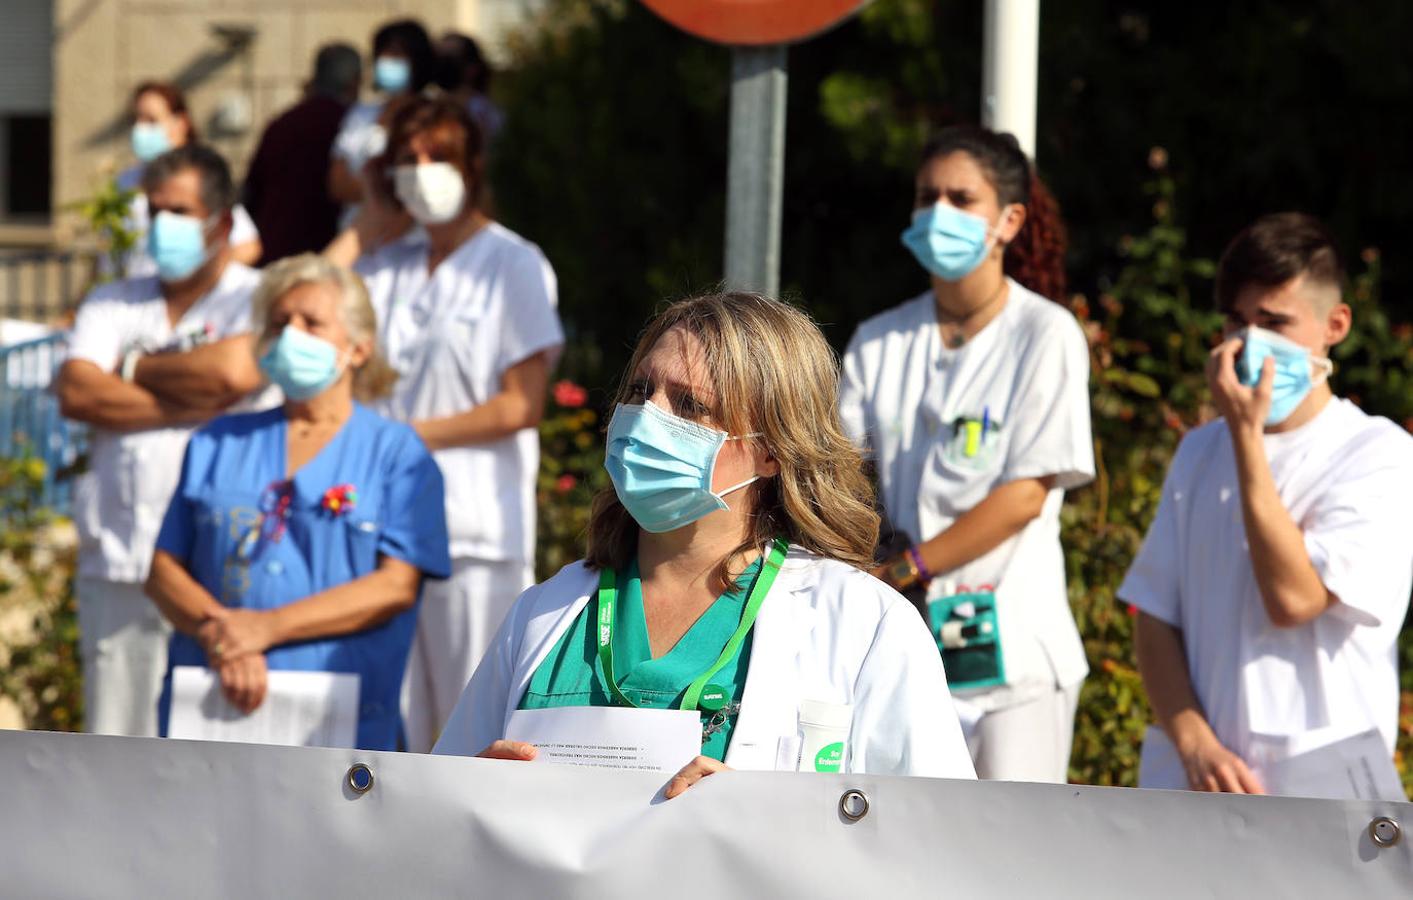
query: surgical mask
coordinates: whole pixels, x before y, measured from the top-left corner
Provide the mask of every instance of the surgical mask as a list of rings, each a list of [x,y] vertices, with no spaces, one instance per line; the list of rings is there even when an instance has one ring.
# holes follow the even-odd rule
[[[651,533],[668,532],[686,526],[715,511],[728,509],[723,497],[758,480],[758,475],[717,493],[711,490],[717,456],[727,441],[758,437],[760,432],[735,437],[673,415],[650,403],[617,406],[608,430],[605,465],[621,503],[642,529]]]
[[[396,196],[414,219],[422,225],[443,224],[453,219],[461,212],[466,196],[465,182],[459,170],[449,162],[434,162],[421,164],[396,166],[394,170],[394,187]]]
[[[148,251],[156,264],[160,280],[164,282],[175,282],[185,280],[201,268],[214,254],[206,247],[205,232],[207,227],[215,222],[215,217],[205,222],[195,217],[160,210],[154,218],[148,236]]]
[[[379,90],[390,93],[399,93],[407,90],[411,80],[411,69],[410,62],[405,58],[381,56],[376,59],[374,65],[374,86]]]
[[[958,281],[975,270],[987,256],[993,244],[991,229],[986,220],[976,215],[962,211],[949,204],[940,202],[929,207],[916,210],[913,214],[912,225],[901,234],[901,240],[925,269],[946,281]]]
[[[323,392],[343,375],[344,363],[335,345],[298,328],[287,325],[259,360],[260,369],[270,381],[281,389],[287,398],[297,401],[307,400]]]
[[[1309,349],[1274,332],[1252,325],[1231,335],[1242,341],[1243,347],[1235,362],[1238,380],[1249,388],[1259,384],[1265,359],[1269,357],[1275,359],[1271,407],[1266,419],[1266,426],[1278,425],[1289,417],[1315,386],[1327,380],[1333,369],[1333,363],[1327,358],[1313,356]],[[1318,366],[1319,374],[1311,373]]]
[[[172,149],[172,145],[165,127],[159,123],[136,122],[132,128],[130,138],[132,150],[137,158],[143,162],[148,162]]]

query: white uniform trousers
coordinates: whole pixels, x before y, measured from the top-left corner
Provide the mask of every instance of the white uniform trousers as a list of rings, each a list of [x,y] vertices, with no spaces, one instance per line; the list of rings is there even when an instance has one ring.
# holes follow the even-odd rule
[[[88,733],[153,737],[158,733],[157,705],[167,665],[167,651],[172,628],[151,600],[146,597],[141,584],[80,577],[75,583],[79,610],[80,651],[84,683],[85,723]]]
[[[407,745],[409,751],[429,753],[510,607],[520,594],[535,582],[532,564],[520,561],[490,561],[460,557],[453,560],[451,578],[425,581],[416,630],[402,691],[402,712]]]
[[[1049,783],[1066,783],[1081,682],[1015,705],[985,713],[968,733],[967,741],[979,778],[986,780]]]

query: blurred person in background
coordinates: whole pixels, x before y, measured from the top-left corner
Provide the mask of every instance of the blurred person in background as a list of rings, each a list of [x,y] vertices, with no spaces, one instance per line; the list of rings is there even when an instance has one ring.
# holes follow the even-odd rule
[[[225,697],[247,715],[263,703],[271,671],[351,672],[360,679],[356,747],[373,750],[398,750],[401,731],[399,698],[424,578],[445,578],[449,569],[441,473],[412,428],[384,419],[361,404],[385,394],[396,377],[376,351],[376,322],[360,278],[314,254],[285,259],[267,270],[253,299],[251,317],[260,368],[285,396],[284,406],[262,412],[222,417],[194,433],[187,449],[180,480],[158,537],[146,591],[175,627],[160,715],[165,735],[170,713],[170,667],[204,665],[217,671]]]
[[[92,425],[89,470],[75,486],[74,515],[80,538],[76,587],[87,728],[93,733],[156,736],[156,705],[163,677],[169,627],[142,593],[161,519],[177,483],[182,455],[192,428],[242,400],[263,384],[248,339],[251,295],[259,279],[255,271],[231,259],[234,190],[228,166],[217,152],[201,145],[188,144],[154,159],[144,171],[145,204],[154,214],[147,244],[159,274],[110,282],[95,289],[80,305],[56,388],[63,415]]]
[[[322,250],[337,233],[340,206],[327,192],[332,146],[348,108],[356,101],[361,79],[361,60],[356,48],[336,42],[322,47],[316,57],[312,78],[306,86],[304,99],[271,122],[265,129],[251,162],[244,186],[244,200],[259,229],[263,247],[260,265],[300,253]]]
[[[390,100],[418,95],[432,82],[436,72],[436,58],[430,38],[421,23],[408,19],[389,22],[378,29],[372,41],[374,99],[354,103],[345,116],[334,142],[328,181],[329,192],[333,199],[345,205],[344,226],[356,215],[357,206],[364,198],[364,168],[368,161],[382,154],[386,145],[385,111]]]
[[[1374,731],[1375,755],[1362,763],[1391,773],[1399,718],[1398,640],[1413,587],[1413,536],[1407,518],[1413,503],[1413,439],[1396,423],[1366,413],[1331,391],[1329,351],[1351,334],[1352,311],[1342,298],[1344,274],[1333,236],[1320,221],[1304,213],[1263,216],[1236,236],[1220,258],[1215,283],[1216,304],[1225,317],[1221,344],[1211,353],[1206,374],[1219,418],[1185,434],[1172,461],[1155,518],[1117,594],[1138,608],[1134,648],[1156,723],[1145,736],[1140,763],[1139,787],[1244,793],[1280,792],[1284,788],[1261,777],[1295,755]]]
[[[538,424],[542,415],[550,374],[565,341],[558,316],[556,275],[537,246],[489,218],[479,206],[483,184],[483,147],[480,131],[463,106],[447,98],[418,97],[401,104],[389,122],[387,152],[370,167],[372,195],[348,229],[325,252],[338,263],[352,263],[366,281],[379,319],[380,346],[402,378],[380,409],[394,419],[410,422],[436,457],[446,479],[447,519],[451,542],[452,578],[429,586],[419,620],[404,703],[410,750],[429,751],[512,601],[534,581],[535,479],[539,463]],[[425,229],[426,241],[399,240],[414,223]]]
[[[462,103],[481,130],[488,153],[503,125],[503,114],[490,98],[489,92],[493,72],[478,43],[470,36],[455,32],[447,32],[440,37],[436,44],[438,64],[437,84],[456,102]]]
[[[1055,301],[1063,297],[1063,229],[1054,200],[1040,183],[1014,136],[960,125],[942,131],[925,147],[916,176],[912,220],[901,239],[932,279],[929,291],[860,324],[846,352],[840,404],[846,431],[872,452],[878,471],[882,507],[902,546],[874,572],[899,590],[915,592],[936,638],[979,776],[988,780],[1066,782],[1074,716],[1088,663],[1068,602],[1059,526],[1063,494],[1094,478],[1088,387],[1088,341],[1072,313]]]
[[[139,85],[133,92],[131,110],[134,123],[130,132],[131,146],[137,161],[118,175],[117,183],[120,190],[138,192],[129,206],[126,227],[137,236],[137,242],[124,259],[121,272],[105,273],[132,278],[157,274],[157,265],[148,252],[146,241],[151,215],[146,194],[143,190],[143,176],[147,164],[168,151],[198,142],[198,135],[185,94],[173,84],[150,80]],[[238,204],[232,208],[232,227],[229,239],[229,256],[232,261],[248,266],[256,264],[262,253],[260,234],[254,221],[244,207]],[[100,257],[100,263],[106,265],[107,255]]]

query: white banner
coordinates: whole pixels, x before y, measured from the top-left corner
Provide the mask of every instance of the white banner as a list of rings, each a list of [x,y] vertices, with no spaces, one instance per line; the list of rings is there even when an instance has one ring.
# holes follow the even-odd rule
[[[662,775],[419,755],[0,731],[0,897],[210,897],[674,897],[932,898],[1369,897],[1407,896],[1413,881],[1413,843],[1406,834],[1389,848],[1376,845],[1369,825],[1382,816],[1413,827],[1413,804],[1244,797],[1123,789],[834,775],[729,772],[710,777],[673,801],[661,801]],[[841,796],[851,789],[867,797],[867,813],[852,823],[840,812]],[[349,785],[349,769],[358,762],[372,772],[372,787],[360,794]],[[1385,824],[1378,833],[1387,840],[1397,830]]]

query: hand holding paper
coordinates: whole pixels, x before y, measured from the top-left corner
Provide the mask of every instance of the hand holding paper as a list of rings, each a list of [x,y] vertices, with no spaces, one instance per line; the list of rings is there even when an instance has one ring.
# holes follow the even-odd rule
[[[562,707],[558,708],[514,711],[507,725],[506,739],[487,748],[519,742],[534,745],[536,761],[593,767],[677,773],[686,761],[698,756],[701,750],[701,726],[699,714],[693,711],[612,707]]]

